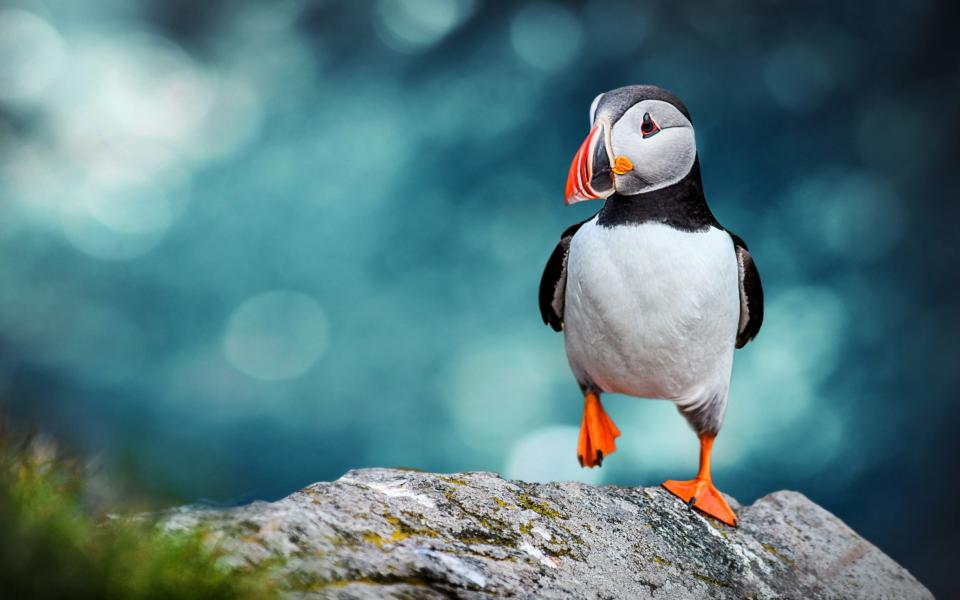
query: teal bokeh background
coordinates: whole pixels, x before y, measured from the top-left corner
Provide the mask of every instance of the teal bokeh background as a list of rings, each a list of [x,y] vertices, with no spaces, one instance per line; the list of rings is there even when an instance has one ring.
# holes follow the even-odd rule
[[[434,470],[494,470],[515,478],[648,485],[694,472],[697,440],[669,404],[613,397],[606,406],[624,433],[619,450],[600,470],[580,471],[574,455],[581,400],[566,364],[561,338],[541,324],[535,297],[540,272],[561,231],[600,206],[563,207],[562,190],[570,158],[587,131],[587,110],[596,93],[630,83],[655,83],[678,93],[693,113],[708,200],[720,221],[747,240],[765,281],[768,312],[759,338],[737,354],[730,406],[714,457],[719,487],[746,502],[781,487],[800,490],[833,511],[942,595],[953,590],[948,567],[956,563],[957,485],[944,477],[955,470],[958,369],[956,264],[958,99],[957,50],[947,6],[927,1],[805,5],[734,2],[485,3],[467,0],[336,2],[13,0],[0,9],[0,396],[3,410],[20,423],[35,423],[99,458],[108,469],[166,496],[231,502],[276,496],[361,466],[406,466]]]

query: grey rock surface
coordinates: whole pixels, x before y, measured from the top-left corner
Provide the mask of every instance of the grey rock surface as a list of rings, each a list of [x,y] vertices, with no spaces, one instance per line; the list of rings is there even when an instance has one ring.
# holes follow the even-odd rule
[[[434,474],[392,469],[353,470],[336,482],[315,484],[274,503],[261,502],[226,510],[184,507],[168,513],[163,523],[171,529],[204,527],[234,565],[265,565],[289,598],[624,598],[766,598],[908,599],[933,597],[911,574],[832,515],[797,492],[775,492],[744,508],[731,501],[741,526],[733,529],[696,513],[660,488],[598,487],[575,483],[534,484],[505,480],[492,473]]]

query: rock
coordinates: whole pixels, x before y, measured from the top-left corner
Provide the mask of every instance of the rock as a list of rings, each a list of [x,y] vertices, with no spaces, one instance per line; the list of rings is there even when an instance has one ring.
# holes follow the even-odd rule
[[[912,575],[828,512],[797,492],[775,492],[744,508],[731,501],[741,526],[733,529],[696,513],[660,488],[598,487],[575,483],[534,484],[505,480],[492,473],[435,474],[393,469],[353,470],[334,483],[317,483],[274,503],[259,502],[226,510],[186,507],[168,513],[162,521],[167,528],[204,527],[234,565],[253,564],[265,566],[289,598],[574,598],[831,598],[908,599],[933,597]]]

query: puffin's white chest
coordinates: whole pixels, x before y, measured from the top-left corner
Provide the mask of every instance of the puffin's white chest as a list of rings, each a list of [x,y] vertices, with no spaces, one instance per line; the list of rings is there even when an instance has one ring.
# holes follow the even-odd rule
[[[726,399],[739,316],[738,268],[732,241],[728,233],[712,227],[702,232],[687,233],[659,223],[602,227],[593,220],[583,225],[574,236],[569,252],[564,314],[565,345],[571,366],[581,382],[594,384],[603,391],[674,400],[682,406]]]

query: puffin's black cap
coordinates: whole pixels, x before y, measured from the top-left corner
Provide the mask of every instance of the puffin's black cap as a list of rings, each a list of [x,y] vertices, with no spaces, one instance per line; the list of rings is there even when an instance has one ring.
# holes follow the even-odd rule
[[[650,85],[632,85],[615,89],[603,94],[597,106],[597,113],[602,111],[608,114],[612,122],[617,122],[629,108],[643,100],[657,100],[667,102],[675,107],[692,123],[689,111],[680,99],[672,93],[656,86]]]

